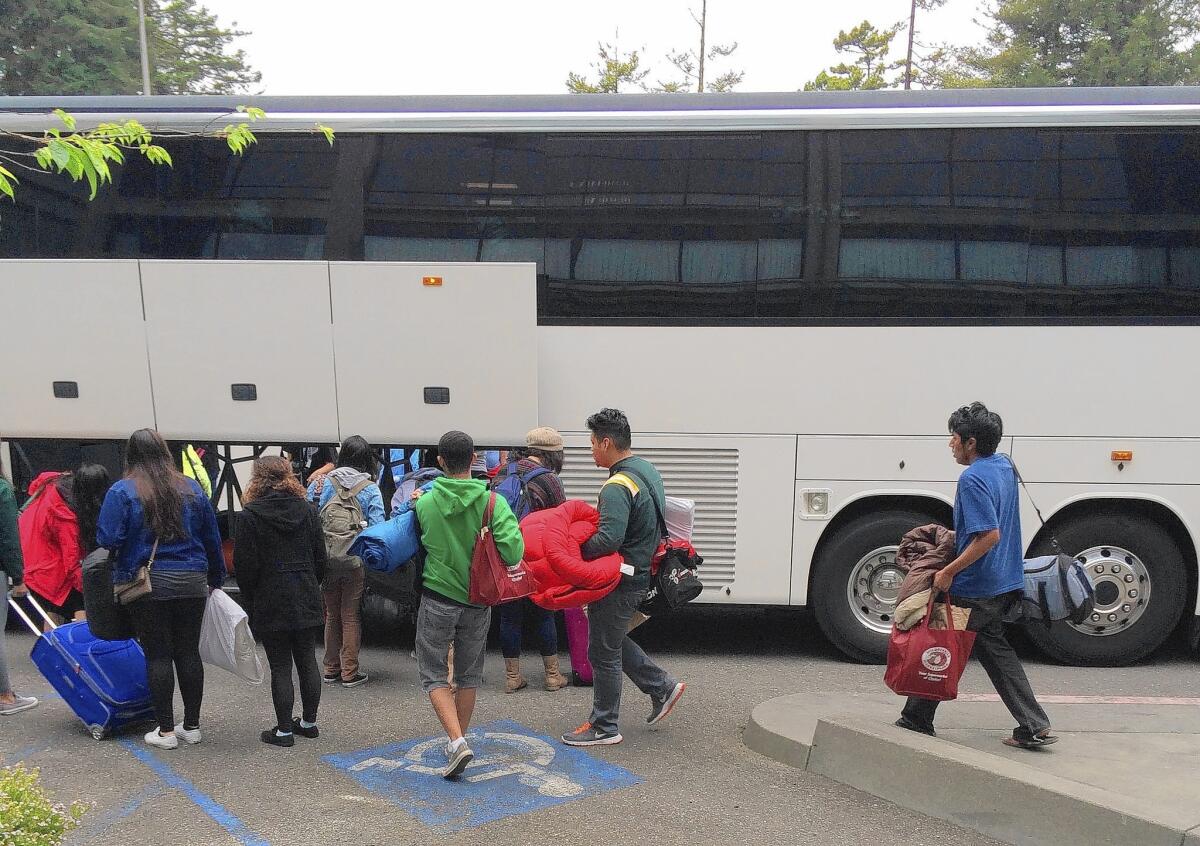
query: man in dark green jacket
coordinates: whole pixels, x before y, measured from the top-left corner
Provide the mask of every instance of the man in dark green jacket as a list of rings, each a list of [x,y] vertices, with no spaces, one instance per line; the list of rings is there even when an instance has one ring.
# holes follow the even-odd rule
[[[435,480],[433,488],[413,504],[421,529],[421,541],[426,552],[421,603],[418,613],[416,647],[421,683],[447,735],[445,778],[456,778],[474,757],[465,740],[482,675],[491,608],[469,604],[470,565],[476,540],[480,535],[489,493],[485,482],[471,478],[471,465],[475,454],[472,438],[463,432],[451,431],[442,436],[438,446],[438,461],[446,475]],[[489,528],[501,558],[508,567],[521,562],[525,547],[517,521],[505,498],[497,495]],[[457,691],[452,692],[448,680],[447,653],[452,644]]]
[[[13,581],[12,597],[26,596],[27,590],[23,582],[23,560],[18,531],[16,502],[12,485],[2,476],[3,468],[0,464],[0,587],[3,594],[0,607],[0,716],[9,716],[35,707],[39,702],[36,698],[19,696],[13,690],[8,677],[4,629],[7,621],[8,599],[8,581]]]
[[[621,411],[606,408],[588,418],[593,458],[597,466],[609,469],[609,478],[601,489],[599,500],[600,521],[597,533],[580,548],[585,560],[592,560],[617,551],[622,555],[622,580],[614,591],[588,607],[589,631],[588,657],[593,669],[593,708],[589,720],[574,731],[561,736],[564,743],[573,746],[611,745],[622,741],[618,726],[623,671],[651,700],[651,712],[645,722],[654,726],[670,713],[686,688],[655,664],[628,635],[630,621],[646,595],[649,586],[651,561],[661,541],[665,525],[660,517],[665,508],[665,495],[660,474],[651,463],[633,454],[629,421]]]

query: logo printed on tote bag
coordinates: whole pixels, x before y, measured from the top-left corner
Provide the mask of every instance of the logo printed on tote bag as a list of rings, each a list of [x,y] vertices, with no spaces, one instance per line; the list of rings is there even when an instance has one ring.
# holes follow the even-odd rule
[[[925,650],[922,654],[921,660],[924,667],[933,672],[942,672],[948,668],[952,660],[950,651],[944,647],[936,646]]]

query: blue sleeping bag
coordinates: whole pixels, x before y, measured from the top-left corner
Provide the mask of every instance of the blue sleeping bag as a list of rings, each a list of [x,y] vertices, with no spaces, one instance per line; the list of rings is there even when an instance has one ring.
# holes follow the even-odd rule
[[[417,554],[420,544],[420,528],[416,513],[411,507],[411,502],[403,502],[390,519],[364,529],[355,539],[349,548],[348,553],[361,559],[366,567],[377,572],[391,573],[403,566]],[[432,482],[421,487],[427,492],[432,486]]]
[[[415,556],[419,547],[420,531],[415,512],[407,509],[389,519],[363,530],[349,547],[349,554],[361,558],[365,566],[375,571],[389,573],[398,569]]]

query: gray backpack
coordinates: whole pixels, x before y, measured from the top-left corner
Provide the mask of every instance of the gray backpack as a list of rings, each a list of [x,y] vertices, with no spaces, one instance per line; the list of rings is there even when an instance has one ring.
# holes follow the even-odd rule
[[[1083,565],[1079,561],[1060,552],[1056,554],[1029,559],[1024,561],[1024,619],[1041,621],[1048,629],[1053,622],[1066,621],[1079,625],[1094,612],[1094,588]]]
[[[1092,615],[1095,606],[1094,587],[1084,567],[1079,561],[1064,553],[1055,537],[1051,534],[1050,541],[1055,554],[1024,560],[1024,585],[1022,606],[1022,619],[1040,621],[1049,629],[1054,622],[1067,621],[1078,625]],[[1016,479],[1025,491],[1043,528],[1046,523],[1022,476],[1009,455]]]
[[[333,485],[333,494],[320,510],[320,519],[328,557],[327,570],[334,573],[352,570],[362,566],[361,558],[347,554],[349,548],[357,536],[368,525],[357,495],[372,483],[369,478],[348,489],[331,477],[324,481]]]

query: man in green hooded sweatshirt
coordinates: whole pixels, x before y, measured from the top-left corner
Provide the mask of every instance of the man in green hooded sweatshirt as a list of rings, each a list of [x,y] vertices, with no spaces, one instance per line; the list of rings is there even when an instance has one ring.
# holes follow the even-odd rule
[[[414,503],[426,555],[421,602],[417,619],[416,649],[422,685],[448,737],[447,764],[441,775],[449,779],[459,776],[474,757],[464,737],[469,725],[483,671],[486,641],[490,623],[490,609],[468,603],[470,568],[474,547],[481,530],[489,493],[485,482],[470,478],[475,445],[469,435],[455,430],[444,434],[438,443],[438,461],[446,475],[435,480],[433,488]],[[505,565],[514,566],[523,559],[524,545],[517,521],[505,499],[497,495],[489,528]],[[448,681],[448,650],[452,645],[457,690],[453,692]]]

